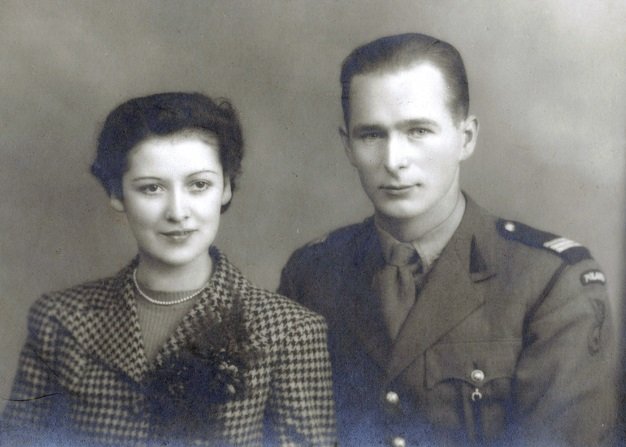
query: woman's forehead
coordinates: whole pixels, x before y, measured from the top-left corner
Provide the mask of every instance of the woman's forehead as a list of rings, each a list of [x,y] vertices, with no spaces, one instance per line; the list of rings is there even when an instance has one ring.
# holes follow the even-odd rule
[[[141,141],[137,146],[148,141],[157,140],[173,142],[171,143],[188,140],[199,140],[211,146],[215,146],[219,145],[219,139],[215,133],[209,130],[194,128],[188,128],[170,134],[160,135],[152,135]]]
[[[207,170],[217,172],[222,172],[217,138],[207,135],[201,137],[197,134],[162,136],[146,139],[134,147],[128,154],[127,172],[133,176],[148,176],[152,175],[165,176],[183,175],[200,170]]]

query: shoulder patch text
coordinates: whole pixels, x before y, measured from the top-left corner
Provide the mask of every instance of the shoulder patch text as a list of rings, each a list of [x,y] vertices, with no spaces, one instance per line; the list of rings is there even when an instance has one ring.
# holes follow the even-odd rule
[[[581,283],[585,286],[591,284],[606,284],[606,279],[604,273],[601,271],[596,269],[592,269],[586,271],[581,274],[580,279]]]

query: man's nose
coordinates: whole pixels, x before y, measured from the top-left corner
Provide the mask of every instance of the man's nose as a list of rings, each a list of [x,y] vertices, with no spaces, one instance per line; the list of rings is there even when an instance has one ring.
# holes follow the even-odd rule
[[[401,136],[391,134],[387,140],[385,158],[385,166],[388,171],[395,171],[407,167],[409,163],[409,143]]]

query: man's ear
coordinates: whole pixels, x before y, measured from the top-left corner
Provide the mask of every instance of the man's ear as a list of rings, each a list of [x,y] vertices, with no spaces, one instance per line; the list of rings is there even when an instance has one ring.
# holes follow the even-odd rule
[[[121,212],[125,212],[125,209],[123,201],[118,197],[114,194],[113,193],[110,197],[110,206],[116,211]]]
[[[345,152],[351,164],[354,166],[354,159],[350,138],[347,132],[343,127],[339,127],[338,131],[341,137]]]
[[[463,143],[462,150],[460,156],[460,161],[465,160],[469,158],[473,153],[476,145],[479,129],[479,123],[477,117],[473,115],[469,115],[461,124],[463,135]]]

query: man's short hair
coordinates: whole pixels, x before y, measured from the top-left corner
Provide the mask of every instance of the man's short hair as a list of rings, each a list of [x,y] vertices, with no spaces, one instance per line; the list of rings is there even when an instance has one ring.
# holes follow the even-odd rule
[[[454,119],[458,121],[466,118],[469,110],[469,91],[467,77],[462,57],[455,47],[446,42],[427,35],[416,33],[402,34],[382,37],[359,47],[352,51],[344,61],[342,65],[340,79],[342,90],[342,104],[345,126],[349,127],[350,111],[350,89],[352,78],[357,75],[397,70],[410,67],[422,62],[430,62],[441,70],[450,92],[448,103]]]

